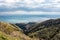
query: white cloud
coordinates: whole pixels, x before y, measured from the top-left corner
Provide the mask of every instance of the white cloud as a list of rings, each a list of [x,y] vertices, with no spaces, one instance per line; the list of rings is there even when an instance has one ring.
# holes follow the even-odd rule
[[[13,9],[15,8],[24,7],[33,9],[38,8],[51,8],[55,10],[59,10],[60,6],[60,0],[0,0],[0,7],[5,7],[10,9],[14,8]]]
[[[36,7],[42,7],[42,6],[45,6],[45,7],[48,6],[49,7],[49,6],[55,6],[54,4],[58,4],[60,6],[59,4],[60,0],[49,0],[49,1],[46,1],[46,0],[0,0],[0,5],[2,4],[2,5],[5,5],[9,7],[10,6],[11,7],[11,6],[16,6],[17,5],[17,6],[22,6],[23,5],[24,7],[32,7],[32,8],[36,8]],[[4,1],[4,3],[1,2]],[[49,1],[51,2],[49,3]],[[19,3],[18,5],[17,3]],[[48,3],[47,3],[48,2]],[[43,4],[44,3],[44,4]]]
[[[16,11],[12,12],[0,12],[0,15],[14,15],[18,14],[16,15],[26,14],[37,15],[45,14],[46,15],[60,15],[60,12],[46,12],[34,11],[30,12],[22,11]]]
[[[56,3],[60,2],[60,0],[52,0],[52,2]]]

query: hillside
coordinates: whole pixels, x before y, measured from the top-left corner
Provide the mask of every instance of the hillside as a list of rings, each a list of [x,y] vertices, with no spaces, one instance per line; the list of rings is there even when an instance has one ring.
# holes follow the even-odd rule
[[[0,22],[0,40],[32,40],[22,32],[24,31],[23,30],[16,26],[16,25],[8,23],[2,22]]]
[[[24,33],[28,36],[34,40],[60,40],[60,19],[50,19],[50,20],[47,20],[40,23],[37,22],[37,23],[32,22],[32,23],[27,23],[27,24],[22,23],[22,26],[21,25],[20,23],[16,24],[17,26],[19,26],[20,28],[22,27]],[[26,28],[26,29],[23,29],[23,28]],[[21,27],[20,26],[21,26]]]
[[[26,32],[29,34],[26,34],[32,38],[35,38],[39,40],[60,40],[60,19],[52,19],[50,20],[49,20],[39,23],[33,27],[32,27]]]
[[[22,23],[14,24],[4,22],[0,22],[0,40],[60,40],[60,19],[49,19],[51,20],[47,20],[40,23],[35,23],[35,22],[24,24],[26,23]],[[16,27],[16,25],[17,25],[17,26]]]
[[[38,23],[34,22],[30,22],[28,23],[18,23],[14,24],[16,25],[23,30],[24,33],[27,34],[27,30],[28,31]]]

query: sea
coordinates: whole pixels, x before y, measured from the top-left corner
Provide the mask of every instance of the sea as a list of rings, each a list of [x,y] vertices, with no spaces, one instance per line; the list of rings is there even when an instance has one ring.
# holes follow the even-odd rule
[[[22,23],[35,22],[40,22],[51,19],[56,19],[60,18],[60,15],[0,15],[0,22],[4,22],[15,23]]]

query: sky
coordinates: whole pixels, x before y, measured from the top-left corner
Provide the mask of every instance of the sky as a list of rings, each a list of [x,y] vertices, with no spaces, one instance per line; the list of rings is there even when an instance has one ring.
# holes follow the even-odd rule
[[[0,0],[0,15],[11,14],[9,15],[14,14],[43,14],[56,15],[60,15],[60,0]]]

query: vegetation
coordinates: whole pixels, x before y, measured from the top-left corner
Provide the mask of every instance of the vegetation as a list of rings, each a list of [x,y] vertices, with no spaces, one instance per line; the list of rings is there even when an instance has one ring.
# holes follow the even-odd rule
[[[40,23],[30,23],[25,25],[25,24],[22,24],[22,25],[20,24],[20,25],[19,24],[17,24],[17,27],[16,24],[10,24],[10,23],[6,23],[6,22],[0,22],[0,40],[60,40],[60,19],[51,19],[51,20],[48,20]],[[21,28],[20,28],[20,25],[21,25]],[[25,30],[24,28],[26,28]],[[23,27],[22,26],[23,26]]]
[[[35,26],[33,27],[29,30],[27,35],[31,37],[31,38],[35,38],[39,40],[60,40],[60,19],[55,19],[57,20],[48,20],[41,23],[39,23]]]
[[[0,22],[0,40],[32,40],[30,38],[23,33],[22,29],[21,29],[18,27],[16,25],[3,22]]]
[[[22,39],[15,37],[11,37],[13,36],[8,35],[3,32],[0,31],[0,40],[22,40]]]

